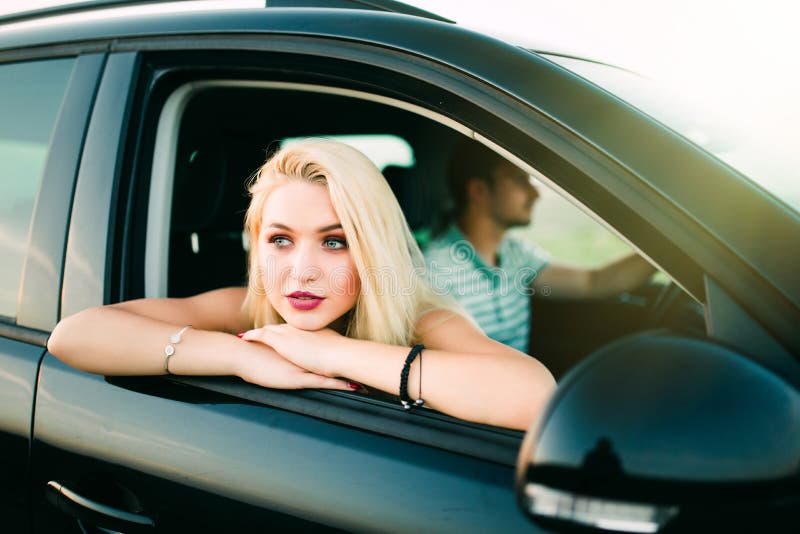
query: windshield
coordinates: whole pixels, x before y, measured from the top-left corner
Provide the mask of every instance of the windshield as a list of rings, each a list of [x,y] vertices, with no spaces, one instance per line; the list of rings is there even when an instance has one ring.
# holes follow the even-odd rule
[[[547,54],[542,54],[550,60],[591,81],[666,125],[747,176],[796,211],[800,210],[800,153],[789,145],[789,139],[774,139],[775,132],[761,138],[763,125],[745,110],[735,109],[728,110],[733,116],[726,114],[716,106],[704,105],[702,101],[659,84],[652,80],[626,70],[602,64]]]

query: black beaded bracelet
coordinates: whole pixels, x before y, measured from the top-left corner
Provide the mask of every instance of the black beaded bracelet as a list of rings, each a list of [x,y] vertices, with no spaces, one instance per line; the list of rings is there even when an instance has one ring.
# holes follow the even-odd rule
[[[408,394],[408,378],[411,365],[416,357],[420,354],[420,396],[421,398],[421,352],[425,347],[421,344],[417,344],[412,347],[405,361],[403,368],[401,372],[399,394],[404,409],[409,410],[414,407],[418,407],[424,405],[424,400],[419,398],[415,401],[411,400]]]

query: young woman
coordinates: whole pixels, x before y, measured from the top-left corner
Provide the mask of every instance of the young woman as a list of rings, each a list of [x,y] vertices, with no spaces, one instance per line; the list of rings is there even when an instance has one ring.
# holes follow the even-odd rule
[[[271,388],[321,388],[355,390],[363,384],[413,401],[422,397],[426,406],[465,420],[525,430],[542,409],[555,386],[550,372],[537,360],[486,337],[451,299],[436,294],[426,280],[423,259],[392,192],[380,172],[364,155],[347,145],[327,140],[307,140],[280,150],[262,166],[250,188],[251,200],[245,223],[250,239],[248,288],[225,288],[182,299],[141,299],[84,310],[59,322],[48,341],[48,351],[78,369],[108,375],[147,375],[168,373],[190,375],[236,375],[249,382]]]

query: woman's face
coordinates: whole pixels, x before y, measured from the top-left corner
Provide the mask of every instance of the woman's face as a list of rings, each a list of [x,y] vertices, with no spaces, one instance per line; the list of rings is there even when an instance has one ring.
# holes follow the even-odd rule
[[[333,208],[326,185],[294,181],[280,186],[272,191],[265,202],[259,238],[259,258],[262,280],[270,303],[288,324],[304,330],[317,330],[328,326],[354,307],[360,291],[360,281],[338,218]]]

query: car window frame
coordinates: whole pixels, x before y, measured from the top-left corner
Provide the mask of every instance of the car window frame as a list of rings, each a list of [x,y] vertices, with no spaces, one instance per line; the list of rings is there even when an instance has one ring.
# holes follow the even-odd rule
[[[509,465],[513,465],[522,436],[521,432],[464,422],[445,415],[428,413],[403,414],[397,419],[399,407],[387,403],[336,392],[288,391],[265,391],[255,386],[226,379],[175,377],[170,379],[212,391],[217,390],[241,399],[257,399],[272,406],[299,411],[313,417],[331,418],[337,422],[386,434]],[[461,133],[481,140],[515,161],[536,172],[528,164],[469,127],[432,110],[378,93],[360,92],[359,96],[366,96],[377,101],[400,106],[441,122]],[[166,73],[152,73],[148,67],[143,67],[140,72],[152,74],[153,79],[136,81],[132,79],[137,61],[130,55],[136,53],[127,49],[110,55],[109,62],[128,65],[116,75],[121,81],[108,84],[128,87],[138,83],[149,94],[156,93],[158,83],[151,87],[153,80],[166,78]],[[149,182],[148,198],[161,198],[162,210],[147,210],[147,219],[153,221],[163,235],[167,217],[163,208],[169,205],[168,199],[163,198],[164,188]],[[155,146],[174,155],[177,138],[177,128],[173,117],[165,127],[174,138],[169,142],[152,140]],[[159,95],[163,100],[154,99],[142,104],[145,108],[144,115],[161,114],[172,91]],[[154,152],[150,163],[159,167],[154,172],[171,177],[175,159],[167,157],[159,161]],[[129,132],[128,149],[148,149],[135,140],[137,133]],[[134,159],[140,162],[140,175],[147,173],[148,159],[140,153]],[[328,400],[336,399],[337,407],[320,406],[318,395],[325,395]],[[109,283],[119,275],[108,272],[105,279]],[[343,94],[355,94],[352,89],[338,88]],[[147,262],[145,272],[153,266],[160,262]],[[196,51],[183,51],[187,56],[196,57]],[[165,296],[157,289],[155,293],[147,296]],[[110,300],[110,288],[106,286],[104,291]],[[115,172],[116,179],[121,180],[118,166]],[[295,82],[283,87],[299,88]],[[131,187],[135,187],[138,178],[131,180]],[[128,127],[141,127],[142,123],[132,124]],[[106,167],[111,171],[111,162],[106,162]],[[148,235],[145,241],[149,242],[154,236]],[[97,291],[93,297],[97,302],[99,295]],[[321,92],[331,89],[317,87]],[[111,197],[111,189],[105,193]],[[128,220],[123,226],[131,226]],[[183,104],[175,103],[177,109]]]
[[[347,393],[306,391],[294,392],[265,391],[251,385],[214,378],[179,377],[177,381],[245,399],[257,399],[270,405],[300,411],[310,416],[328,418],[375,432],[399,437],[512,465],[523,434],[518,432],[469,423],[441,414],[428,413],[400,415],[400,407],[382,401]],[[170,89],[158,107],[149,185],[144,276],[144,297],[163,297],[167,295],[169,230],[174,173],[182,113],[194,95],[211,88],[231,87],[293,90],[347,96],[400,108],[441,123],[464,135],[481,140],[545,181],[551,182],[539,171],[467,126],[434,111],[400,99],[362,90],[317,84],[257,79],[208,79],[191,78]],[[338,410],[332,410],[329,405],[319,408],[319,395],[325,395],[329,402],[335,399]],[[362,405],[353,407],[353,400]]]
[[[467,422],[426,409],[410,415],[400,406],[381,400],[334,391],[297,391],[267,390],[230,377],[160,377],[164,382],[191,386],[199,391],[200,395],[214,396],[220,393],[242,402],[254,402],[426,445],[510,467],[514,467],[523,432]],[[142,123],[131,122],[127,113],[113,119],[113,123],[103,129],[112,131],[114,135],[105,139],[108,145],[127,146],[127,154],[87,156],[93,162],[87,175],[82,167],[76,198],[77,209],[73,212],[73,225],[85,227],[74,220],[101,219],[109,223],[96,225],[89,235],[70,241],[67,253],[67,270],[77,271],[78,248],[88,251],[90,242],[98,243],[105,240],[108,248],[103,252],[102,247],[93,248],[92,265],[105,260],[105,271],[101,273],[96,269],[83,273],[88,279],[65,278],[63,317],[79,308],[111,302],[116,278],[123,273],[114,270],[113,259],[106,257],[120,246],[118,241],[134,240],[126,229],[128,224],[124,219],[135,202],[125,191],[135,188],[135,179],[125,185],[123,174],[134,172],[120,161],[134,159],[131,152],[141,143],[134,132],[143,129]],[[111,53],[100,87],[94,116],[107,121],[109,112],[118,106],[120,88],[135,85],[140,59],[137,53],[124,52],[116,55]],[[85,201],[106,172],[115,178],[101,188],[101,198],[106,198],[113,204],[109,212]],[[129,380],[118,377],[106,377],[111,384],[123,384],[130,389],[148,389],[149,381],[140,378]],[[86,151],[99,151],[99,127],[90,124]],[[126,94],[124,101],[136,100],[138,96]],[[141,169],[147,169],[147,164],[140,164]]]
[[[250,36],[202,37],[197,40],[163,38],[156,40],[140,39],[122,40],[115,44],[116,54],[132,54],[140,51],[173,53],[173,59],[182,55],[196,57],[209,49],[223,53],[230,50],[246,49],[259,53],[292,54],[318,62],[333,56],[353,62],[363,69],[392,69],[397,75],[412,79],[410,71],[417,75],[413,81],[443,91],[459,88],[459,105],[472,101],[472,113],[456,114],[463,123],[452,118],[452,110],[439,109],[428,100],[429,110],[450,123],[455,129],[473,137],[520,166],[535,172],[528,161],[542,161],[535,157],[548,149],[548,144],[537,133],[549,122],[526,106],[485,83],[431,61],[395,51],[379,50],[368,45],[334,41],[335,46],[331,49],[331,39],[281,36],[256,42]],[[552,169],[568,164],[555,153],[547,152],[553,159],[544,161],[541,178],[573,202],[592,213],[590,198],[598,205],[609,204],[622,208],[616,216],[624,222],[639,221],[644,223],[637,231],[637,239],[644,235],[656,238],[661,249],[655,244],[650,250],[656,250],[658,259],[680,256],[682,268],[662,269],[669,274],[678,271],[681,280],[699,276],[702,285],[702,271],[691,259],[620,200],[601,188],[579,168],[569,165],[571,172],[560,176],[558,184],[554,181]],[[337,422],[361,428],[360,414],[365,404],[363,400],[350,398],[340,394],[344,407],[330,408],[329,412],[339,412],[335,415]],[[281,398],[302,407],[296,408],[315,417],[319,416],[307,402],[314,392],[293,392],[271,391],[271,404]],[[407,435],[399,434],[396,425],[391,428],[392,435],[418,441],[424,433],[434,443],[449,450],[448,432],[438,432],[442,439],[433,437],[436,431],[423,432],[409,423]],[[132,297],[129,291],[134,285],[119,279],[120,273],[107,272],[105,296],[102,300],[94,297],[97,304],[110,302],[110,284],[118,284],[120,297]],[[154,80],[166,74],[153,73],[153,78],[137,83],[149,93],[137,96],[145,110],[145,115],[161,105],[154,100],[148,100]],[[489,435],[486,430],[470,423],[457,422],[474,438],[472,442],[481,447]],[[131,132],[128,151],[143,150],[141,138]],[[237,384],[237,396],[244,398],[256,390],[245,384]],[[582,154],[581,160],[602,158],[598,153],[577,143],[588,154]],[[129,231],[130,220],[120,220],[124,232],[117,228],[110,230],[119,234]],[[374,89],[375,96],[398,97],[401,91],[389,96]],[[136,157],[142,167],[147,167],[141,152]],[[309,67],[307,63],[297,67],[298,74]],[[446,428],[455,421],[436,422]],[[577,193],[587,200],[586,205],[576,199]],[[485,456],[477,448],[471,452],[480,457]],[[412,421],[421,415],[415,414],[405,420]],[[142,128],[146,118],[135,125]],[[545,123],[533,127],[531,121]],[[697,294],[697,288],[687,283],[690,288]],[[203,387],[218,387],[205,382]],[[138,178],[130,180],[133,188]],[[607,227],[612,223],[601,219]],[[576,141],[566,136],[570,144]],[[517,450],[515,444],[507,450]],[[119,236],[108,241],[117,242]],[[128,260],[123,258],[122,264],[126,265]],[[188,383],[191,379],[180,377]],[[132,198],[126,198],[129,206]]]

